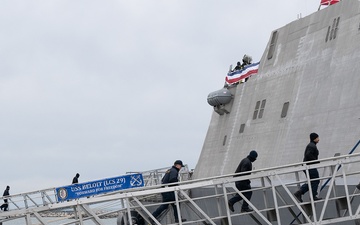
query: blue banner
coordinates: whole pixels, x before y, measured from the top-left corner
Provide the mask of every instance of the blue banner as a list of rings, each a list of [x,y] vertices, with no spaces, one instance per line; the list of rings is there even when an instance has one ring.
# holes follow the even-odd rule
[[[57,199],[58,202],[69,200],[106,193],[120,190],[138,187],[144,187],[144,182],[142,174],[130,174],[132,175],[127,175],[111,178],[83,183],[74,184],[57,188],[56,187]]]

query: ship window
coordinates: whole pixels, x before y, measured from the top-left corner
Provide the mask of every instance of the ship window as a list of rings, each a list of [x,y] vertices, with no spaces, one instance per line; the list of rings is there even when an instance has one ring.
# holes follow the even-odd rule
[[[326,41],[334,39],[336,38],[340,20],[340,17],[336,17],[338,18],[334,18],[334,19],[331,26],[328,27],[327,36],[326,34],[325,42],[328,42]]]
[[[260,105],[260,101],[257,101],[254,112],[253,116],[253,120],[255,120],[257,117]]]
[[[340,19],[340,17],[336,18],[335,18],[333,22],[332,30],[331,31],[330,40],[333,39],[337,38],[336,37],[337,32]]]
[[[336,19],[334,19],[332,26],[331,32],[330,35],[330,40],[332,40],[334,31],[335,23],[336,23]]]
[[[272,34],[271,40],[269,48],[268,54],[267,56],[268,60],[272,58],[273,56],[273,52],[274,54],[277,38],[278,34],[277,31],[274,31]]]
[[[285,118],[287,115],[288,110],[289,106],[289,102],[285,102],[283,106],[281,114],[281,118]]]
[[[332,29],[331,28],[330,40],[332,40],[334,35],[334,33],[336,22],[336,17],[333,22]]]
[[[260,109],[258,117],[259,119],[263,117],[263,114],[266,102],[266,99],[265,99],[263,100],[262,100]]]
[[[331,26],[329,26],[328,29],[325,41],[326,43],[328,40],[331,28]]]
[[[245,128],[245,124],[241,124],[240,127],[239,133],[243,133]]]
[[[227,137],[227,135],[225,135],[223,141],[223,146],[225,146]]]
[[[336,33],[337,35],[338,28],[340,17],[338,17],[336,23],[334,31],[334,38],[333,36],[334,40],[336,37]]]
[[[261,119],[263,116],[264,111],[266,103],[266,99],[265,99],[261,101],[257,101],[253,115],[253,120],[257,119],[257,118]],[[261,106],[260,104],[261,102]]]

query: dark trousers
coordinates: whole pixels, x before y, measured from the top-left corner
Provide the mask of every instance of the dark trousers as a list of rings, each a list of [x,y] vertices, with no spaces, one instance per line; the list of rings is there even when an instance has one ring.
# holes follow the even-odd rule
[[[310,181],[313,197],[317,196],[318,192],[317,193],[318,186],[320,182],[319,180],[314,180],[316,181]],[[310,180],[319,178],[319,174],[317,169],[315,168],[313,169],[309,169],[309,174]],[[309,189],[309,185],[306,183],[300,187],[302,194],[306,193]],[[306,171],[303,172],[306,174]]]
[[[238,182],[235,182],[236,187],[239,191],[250,190],[251,188],[250,183],[246,182],[247,183],[240,181],[236,181]],[[238,194],[237,193],[234,197],[229,200],[229,201],[232,205],[237,202],[242,200],[242,197]],[[250,201],[252,195],[252,191],[246,191],[248,192],[243,192],[243,195]],[[244,201],[243,202],[242,208],[245,209],[249,208],[248,202]]]
[[[0,207],[1,210],[8,211],[8,201],[6,198],[4,201],[4,205],[3,203]]]
[[[174,192],[164,192],[166,193],[162,193],[162,198],[163,202],[168,202],[175,201],[175,196]],[[154,211],[152,215],[157,219],[158,219],[158,217],[162,212],[168,208],[169,204],[162,204]],[[178,216],[177,209],[175,204],[171,203],[171,204],[173,208],[174,213],[175,221],[178,222]]]

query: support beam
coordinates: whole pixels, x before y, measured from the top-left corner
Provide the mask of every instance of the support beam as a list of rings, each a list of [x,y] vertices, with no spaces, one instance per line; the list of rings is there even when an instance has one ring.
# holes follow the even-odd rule
[[[85,204],[81,205],[81,206],[87,214],[91,215],[92,217],[93,222],[98,225],[102,225],[104,223],[102,223],[100,218],[93,212],[87,204]]]

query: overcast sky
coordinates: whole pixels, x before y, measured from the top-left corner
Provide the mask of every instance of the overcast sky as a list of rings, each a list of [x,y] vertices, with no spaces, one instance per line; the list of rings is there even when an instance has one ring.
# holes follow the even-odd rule
[[[1,0],[0,7],[0,137],[1,161],[0,192],[7,185],[11,186],[11,194],[70,184],[75,173],[80,173],[80,182],[122,175],[129,171],[142,171],[171,166],[176,159],[180,159],[194,169],[198,160],[213,110],[206,100],[208,94],[223,87],[225,76],[230,64],[236,64],[245,53],[251,55],[254,62],[259,62],[272,31],[297,19],[300,12],[303,17],[316,11],[321,0],[278,0],[274,1],[258,0],[247,1],[233,0],[158,0],[101,1],[97,0],[47,0],[39,1],[17,0]]]

